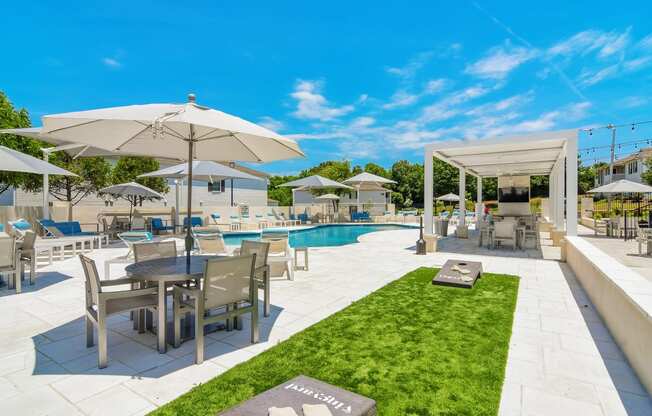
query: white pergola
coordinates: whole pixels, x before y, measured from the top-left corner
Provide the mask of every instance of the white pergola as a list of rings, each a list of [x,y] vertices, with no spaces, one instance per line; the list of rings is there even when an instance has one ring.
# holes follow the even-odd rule
[[[549,219],[557,229],[565,229],[568,235],[577,235],[577,130],[562,130],[564,131],[543,132],[519,136],[466,140],[454,140],[437,142],[426,145],[424,156],[424,180],[425,234],[433,234],[433,203],[426,203],[433,200],[433,156],[459,169],[460,224],[464,225],[466,211],[464,200],[466,184],[466,174],[476,177],[478,193],[476,209],[479,214],[482,204],[482,178],[490,177],[528,175],[538,175],[549,176]]]

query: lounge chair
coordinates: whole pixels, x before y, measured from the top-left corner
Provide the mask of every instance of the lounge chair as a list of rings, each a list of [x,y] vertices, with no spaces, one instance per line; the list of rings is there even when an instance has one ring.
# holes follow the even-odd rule
[[[193,229],[193,237],[198,254],[227,254],[228,252],[227,248],[222,235],[220,232],[211,232],[213,233],[206,232],[196,233]]]
[[[287,274],[289,280],[294,280],[294,258],[289,243],[289,236],[286,231],[285,235],[272,232],[267,232],[262,235],[261,241],[269,243],[268,262],[270,266],[274,264],[282,264]]]
[[[255,278],[256,255],[251,255],[207,260],[205,265],[204,274],[200,288],[188,288],[175,286],[173,290],[174,302],[174,346],[179,348],[181,339],[181,317],[189,312],[194,311],[196,349],[195,354],[195,364],[201,364],[204,360],[204,326],[222,321],[227,321],[227,329],[230,328],[230,320],[234,320],[236,329],[242,329],[241,315],[251,314],[251,342],[256,344],[259,340],[258,309],[258,284]],[[211,310],[222,309],[220,313],[210,314]]]
[[[151,218],[150,223],[152,233],[156,234],[160,234],[163,231],[174,231],[174,226],[168,225],[164,225],[162,218],[158,218],[154,217],[156,218]]]
[[[191,222],[190,220],[191,227],[199,227],[203,226],[203,222],[201,218],[202,217],[191,217]],[[184,217],[183,225],[185,230],[188,226],[189,220],[188,222],[188,217]]]
[[[12,221],[7,222],[11,227],[15,235],[22,238],[22,237],[27,230],[33,230],[33,228],[31,224],[26,220],[22,218],[20,218],[20,219]]]
[[[85,275],[85,283],[86,303],[85,310],[86,332],[86,346],[90,349],[94,344],[93,327],[97,327],[98,349],[98,365],[99,369],[107,367],[108,362],[107,341],[107,318],[111,315],[143,309],[156,310],[158,303],[158,290],[155,286],[142,289],[130,289],[106,292],[102,289],[109,286],[124,285],[133,285],[141,282],[128,278],[100,281],[95,262],[90,258],[80,255],[80,259]],[[144,323],[141,318],[140,328],[144,328]]]
[[[81,223],[77,221],[57,222],[47,219],[41,219],[37,221],[44,231],[46,237],[94,237],[96,242],[97,240],[98,248],[102,248],[102,242],[108,244],[109,240],[108,235],[103,233],[97,232],[82,231]],[[95,223],[86,223],[83,225],[99,225]],[[61,233],[57,233],[58,230]]]
[[[118,233],[117,236],[129,249],[127,257],[132,253],[134,244],[141,243],[153,240],[153,236],[150,232],[142,231],[125,231],[127,232]]]

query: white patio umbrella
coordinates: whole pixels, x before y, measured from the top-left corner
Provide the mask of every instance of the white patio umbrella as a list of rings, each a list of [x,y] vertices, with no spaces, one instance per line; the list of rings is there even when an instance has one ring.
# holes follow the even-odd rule
[[[301,188],[303,190],[320,189],[331,188],[350,189],[354,189],[349,186],[333,180],[323,177],[319,175],[313,175],[306,177],[302,178],[279,185],[285,187]],[[293,207],[294,205],[294,191],[297,189],[293,189],[292,193]]]
[[[635,182],[623,179],[589,190],[588,193],[617,193],[652,193],[652,186],[647,185],[640,183]]]
[[[449,194],[446,194],[436,198],[437,201],[450,202],[459,202],[460,199],[458,195],[451,193],[447,193]],[[436,208],[435,210],[435,216],[436,214]],[[446,204],[445,207],[446,209]]]
[[[335,212],[337,212],[337,201],[339,201],[340,197],[334,194],[330,193],[326,194],[315,197],[315,200],[326,202],[331,202]]]
[[[363,172],[344,181],[343,183],[355,186],[357,189],[357,209],[361,211],[360,200],[360,192],[361,188],[371,185],[378,187],[383,187],[383,185],[392,184],[396,184],[396,181],[391,180],[368,172]],[[390,203],[391,201],[391,194],[390,196]]]
[[[150,188],[135,182],[130,182],[128,183],[118,184],[103,188],[98,191],[98,194],[102,195],[106,194],[117,198],[121,197],[130,202],[130,207],[129,218],[131,223],[133,208],[137,203],[139,198],[150,199],[164,199],[164,196]]]
[[[202,161],[196,160],[192,162],[192,171],[193,179],[204,180],[211,182],[227,179],[242,179],[263,181],[264,179],[213,161]],[[188,175],[188,164],[184,163],[168,167],[152,172],[140,175],[139,177],[159,177],[177,179],[187,179]],[[179,211],[180,207],[179,196],[179,182],[177,181],[176,186],[177,188],[175,206],[176,212],[176,219],[175,223],[179,225]],[[231,184],[231,206],[233,206],[233,181]],[[189,218],[192,215],[188,214]]]
[[[436,198],[436,200],[440,201],[451,202],[458,202],[459,200],[459,196],[455,194],[451,193],[447,193],[449,194],[446,194]]]
[[[44,116],[42,132],[54,137],[99,147],[104,149],[162,158],[188,161],[188,213],[192,213],[192,161],[199,155],[206,160],[232,160],[256,162],[266,162],[304,156],[297,143],[267,129],[242,119],[195,103],[195,97],[192,93],[187,104],[156,104],[136,105],[67,113]],[[188,263],[193,243],[191,231],[189,227],[186,236],[186,248]]]
[[[36,139],[52,145],[54,147],[45,147],[41,148],[43,155],[43,160],[47,162],[51,153],[62,151],[68,154],[74,159],[81,157],[112,156],[130,156],[125,152],[116,152],[84,144],[72,142],[51,136],[42,132],[42,128],[38,127],[25,128],[7,129],[0,130],[0,133],[4,133]],[[49,176],[46,172],[43,176],[43,214],[44,218],[49,218],[49,201],[48,197],[49,191]]]
[[[4,146],[0,146],[0,171],[7,171],[40,174],[75,176],[77,175],[59,167],[34,157]]]

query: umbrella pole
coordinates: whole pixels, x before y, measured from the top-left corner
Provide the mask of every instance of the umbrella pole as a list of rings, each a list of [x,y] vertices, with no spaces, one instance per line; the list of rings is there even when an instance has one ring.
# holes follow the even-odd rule
[[[191,123],[190,128],[190,132],[188,146],[188,175],[187,214],[188,222],[185,241],[186,251],[186,260],[188,267],[190,264],[190,257],[193,244],[193,240],[191,232],[192,218],[192,167],[193,157],[194,135],[194,127]]]

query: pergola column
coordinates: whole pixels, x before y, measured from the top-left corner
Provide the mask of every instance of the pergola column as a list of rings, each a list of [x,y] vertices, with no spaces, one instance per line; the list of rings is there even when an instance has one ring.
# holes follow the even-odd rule
[[[426,147],[424,157],[424,229],[424,233],[431,235],[433,234],[433,201],[434,197],[433,192],[433,154],[428,145]]]
[[[49,208],[49,175],[44,173],[43,178],[43,197],[42,201],[43,207],[42,206],[43,214],[43,218],[50,219]],[[49,151],[43,151],[43,160],[48,163],[49,157]]]
[[[483,183],[482,181],[482,177],[478,176],[476,180],[477,182],[476,188],[477,188],[476,219],[480,218],[482,214],[482,207],[483,199],[482,195],[483,191],[482,187]]]
[[[460,206],[459,223],[460,226],[465,226],[466,207],[465,202],[466,174],[464,168],[459,168],[459,202]]]
[[[563,156],[557,160],[554,171],[555,181],[555,192],[554,196],[555,200],[555,227],[559,230],[564,229],[564,176],[563,161],[564,159]]]
[[[577,156],[577,135],[568,139],[566,145],[566,229],[566,233],[570,236],[577,236],[577,202],[578,175]]]

